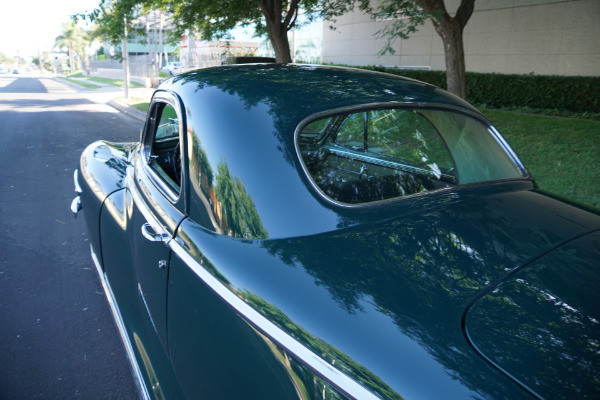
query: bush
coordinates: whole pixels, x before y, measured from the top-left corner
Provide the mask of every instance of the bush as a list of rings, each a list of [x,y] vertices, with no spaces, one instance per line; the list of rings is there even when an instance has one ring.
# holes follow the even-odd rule
[[[554,76],[490,74],[467,72],[466,76],[467,92],[467,100],[471,103],[494,108],[525,108],[533,110],[558,110],[576,113],[596,114],[600,113],[600,77],[562,76]],[[399,75],[429,83],[442,88],[446,88],[446,71],[399,70],[399,69],[369,66],[371,67],[359,67]]]

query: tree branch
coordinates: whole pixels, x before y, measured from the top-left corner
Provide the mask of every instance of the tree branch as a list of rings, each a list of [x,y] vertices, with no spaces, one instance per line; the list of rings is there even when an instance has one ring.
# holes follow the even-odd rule
[[[465,27],[467,23],[474,11],[474,6],[475,0],[462,0],[454,19],[457,21],[461,28],[461,29]]]
[[[294,25],[296,21],[297,17],[298,6],[300,2],[300,0],[292,0],[288,9],[287,14],[283,23],[286,28],[288,32]]]

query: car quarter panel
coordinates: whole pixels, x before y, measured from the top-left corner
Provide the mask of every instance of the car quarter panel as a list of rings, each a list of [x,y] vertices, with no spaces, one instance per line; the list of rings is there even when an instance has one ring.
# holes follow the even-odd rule
[[[469,397],[500,398],[528,398],[527,393],[473,351],[464,336],[460,323],[462,315],[469,302],[490,285],[529,260],[540,255],[540,249],[549,249],[600,226],[600,217],[555,200],[541,193],[530,191],[508,191],[500,185],[493,191],[488,187],[475,194],[460,194],[453,203],[393,219],[306,237],[270,240],[243,240],[211,233],[189,220],[183,221],[176,239],[198,265],[219,280],[221,284],[320,357],[370,390],[387,398],[465,398]],[[169,327],[179,331],[179,339],[191,343],[195,338],[185,336],[185,313],[179,308],[169,310]],[[201,302],[176,298],[193,294],[188,290],[169,290],[170,304],[184,304],[183,310],[197,310]],[[190,275],[189,271],[173,274],[170,285],[180,287],[179,276]],[[219,313],[205,317],[218,324]],[[563,229],[556,226],[562,220],[570,221]],[[427,376],[430,384],[423,385],[422,376]],[[186,353],[186,358],[202,359]],[[175,358],[183,349],[172,353]]]
[[[600,231],[578,238],[541,257],[490,288],[466,312],[466,331],[475,348],[492,363],[506,373],[517,379],[542,398],[600,398],[600,350],[600,294],[597,289],[600,284]],[[561,385],[554,385],[554,380],[559,380]]]

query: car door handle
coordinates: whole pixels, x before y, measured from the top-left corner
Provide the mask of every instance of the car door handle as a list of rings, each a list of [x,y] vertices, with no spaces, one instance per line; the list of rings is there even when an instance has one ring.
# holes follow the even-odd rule
[[[142,235],[149,241],[158,242],[166,241],[171,238],[169,236],[166,232],[156,232],[154,228],[148,223],[144,223],[141,228]]]

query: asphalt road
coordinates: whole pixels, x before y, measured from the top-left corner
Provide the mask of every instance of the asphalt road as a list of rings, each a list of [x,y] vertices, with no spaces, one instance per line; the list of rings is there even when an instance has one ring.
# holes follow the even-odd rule
[[[84,218],[74,219],[69,207],[74,195],[73,172],[86,145],[100,138],[117,141],[138,140],[141,123],[104,104],[95,103],[72,88],[50,78],[0,76],[0,399],[137,399],[138,395],[120,338],[90,255]]]

